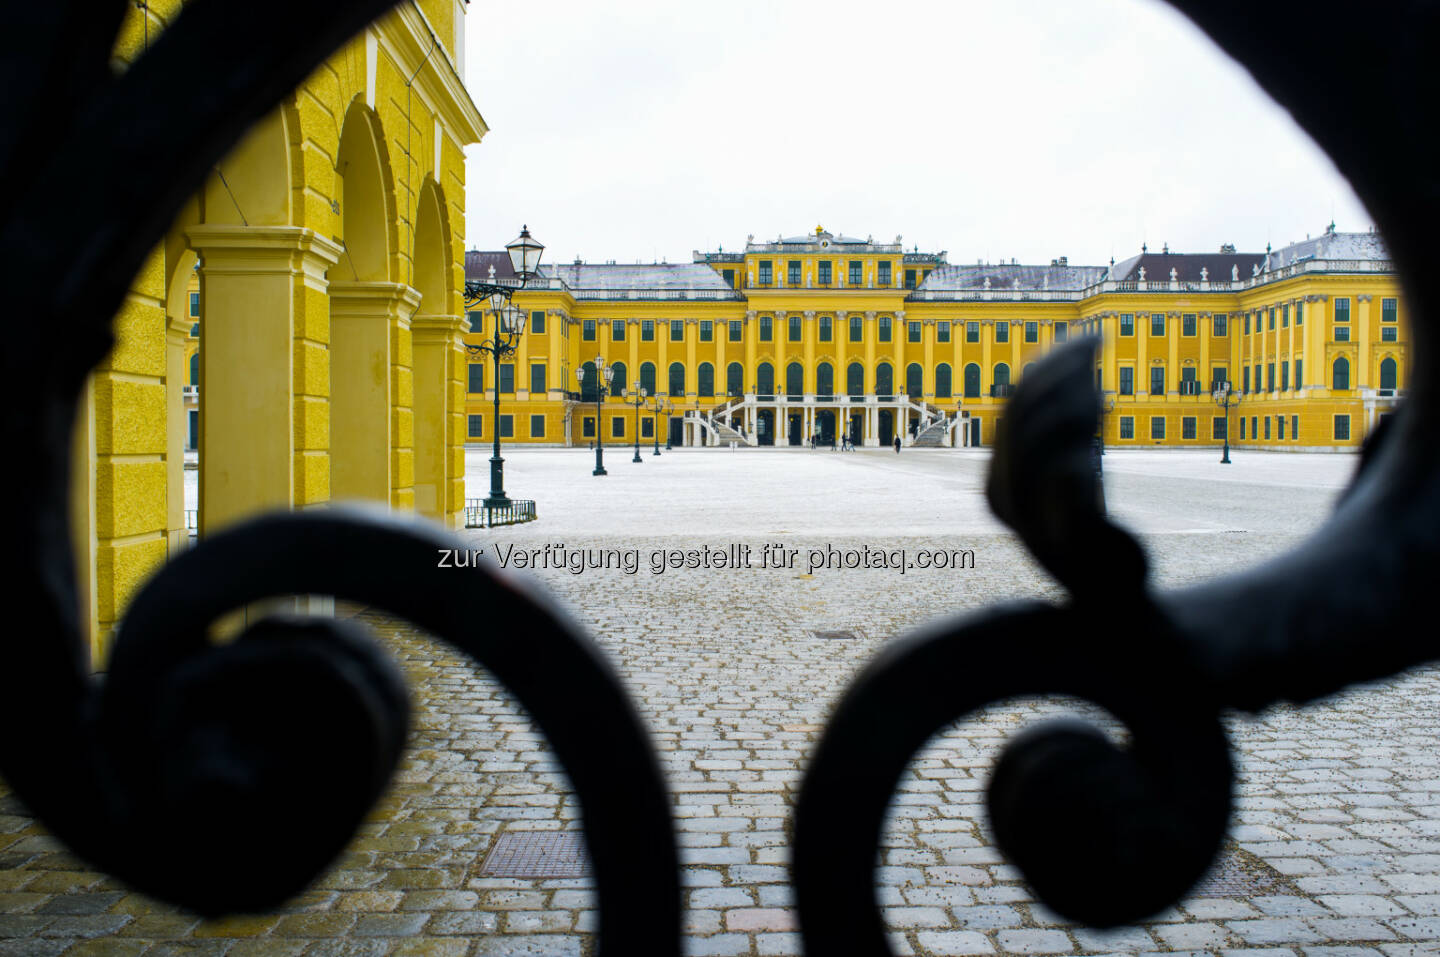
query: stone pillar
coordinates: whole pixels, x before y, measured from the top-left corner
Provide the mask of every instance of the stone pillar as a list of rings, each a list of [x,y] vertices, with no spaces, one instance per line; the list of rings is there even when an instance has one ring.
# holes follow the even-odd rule
[[[875,311],[865,311],[864,316],[863,336],[864,342],[865,358],[864,362],[866,371],[867,387],[863,392],[868,395],[876,394],[876,350],[878,338],[878,325]],[[869,445],[874,433],[870,426],[873,420],[867,407],[867,430],[866,441]]]
[[[1179,344],[1181,329],[1181,317],[1179,313],[1166,313],[1166,327],[1168,351],[1167,357],[1166,386],[1167,395],[1178,395],[1180,375]]]
[[[788,335],[788,315],[786,311],[777,310],[774,315],[774,331],[776,395],[788,395],[787,363]],[[780,430],[780,435],[787,435],[788,424]]]
[[[547,385],[550,398],[560,400],[564,391],[574,388],[570,382],[564,379],[565,365],[562,356],[562,330],[566,329],[567,318],[562,311],[553,309],[547,311],[548,364],[547,371]]]
[[[1304,337],[1304,387],[1308,389],[1323,388],[1325,383],[1325,354],[1324,347],[1327,335],[1328,317],[1328,297],[1321,295],[1305,296],[1306,310],[1306,333]]]
[[[698,363],[697,359],[698,337],[698,320],[694,318],[686,318],[683,325],[685,331],[686,379],[686,391],[695,395],[698,403]]]
[[[849,341],[848,312],[844,310],[836,310],[834,324],[836,363],[834,394],[838,396],[848,396],[848,370],[849,360],[848,351]],[[839,429],[838,420],[842,413],[837,412],[837,433]],[[847,411],[844,415],[849,416]]]
[[[1150,314],[1137,312],[1135,316],[1136,320],[1136,328],[1135,397],[1137,403],[1143,397],[1148,397],[1150,385],[1149,343],[1150,333]],[[1136,420],[1137,438],[1140,434],[1140,419],[1138,414]]]
[[[362,499],[391,503],[397,480],[398,450],[401,446],[397,365],[400,325],[407,327],[421,299],[418,291],[399,283],[339,281],[330,284],[331,343],[330,348],[330,492],[335,501]],[[412,400],[405,403],[408,434],[402,446],[413,450],[413,379],[408,360],[405,365]],[[486,380],[494,379],[493,365],[487,356]],[[406,485],[413,487],[413,458],[410,480]]]
[[[745,360],[744,380],[742,384],[742,391],[753,394],[758,392],[757,375],[757,350],[758,330],[756,322],[756,311],[748,310],[743,321],[745,329]],[[755,423],[752,409],[752,415],[750,423],[753,430]]]
[[[656,320],[657,363],[656,384],[657,393],[669,394],[669,361],[668,357],[669,333],[669,323]],[[683,394],[676,403],[677,407],[684,399]],[[588,358],[581,356],[581,365]]]
[[[1351,387],[1357,389],[1373,388],[1371,372],[1373,349],[1371,333],[1371,310],[1372,294],[1361,294],[1356,297],[1358,315],[1356,321],[1357,359],[1356,366],[1352,373]]]
[[[892,325],[892,359],[894,383],[893,388],[893,394],[900,394],[904,392],[905,376],[904,350],[908,332],[905,328],[905,310],[896,310]],[[899,413],[896,412],[898,430]]]
[[[934,399],[936,390],[935,375],[935,322],[934,318],[924,319],[922,325],[922,340],[923,348],[921,401],[928,397]]]
[[[1102,390],[1113,393],[1118,392],[1118,313],[1112,311],[1102,315],[1101,324]]]
[[[418,512],[451,528],[463,526],[464,463],[463,433],[456,434],[463,426],[463,382],[458,374],[466,363],[462,337],[465,323],[462,316],[422,315],[413,317],[410,324],[414,357],[414,387],[415,507]]]
[[[815,310],[806,310],[802,324],[803,366],[802,379],[802,393],[813,393],[817,391],[817,380],[815,370],[815,349],[818,332],[815,321]]]
[[[185,522],[184,457],[188,428],[184,399],[184,387],[187,382],[186,355],[190,329],[195,320],[188,316],[167,315],[165,354],[166,487],[167,491],[166,532],[168,555],[173,558],[189,546],[189,537]]]
[[[200,531],[202,536],[267,509],[299,507],[329,500],[329,308],[325,271],[339,259],[341,247],[311,230],[297,227],[245,227],[206,225],[191,228],[188,240],[201,256],[201,294],[205,344],[200,353],[201,386],[206,392],[200,407]],[[371,424],[384,430],[386,418]]]

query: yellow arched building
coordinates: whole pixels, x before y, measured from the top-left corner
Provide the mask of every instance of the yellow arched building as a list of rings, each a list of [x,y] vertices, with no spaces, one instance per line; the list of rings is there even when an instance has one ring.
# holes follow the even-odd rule
[[[92,652],[97,665],[130,596],[158,566],[187,546],[184,453],[198,448],[198,527],[202,536],[265,509],[314,507],[345,498],[381,501],[456,525],[463,514],[463,282],[464,148],[485,134],[485,123],[462,84],[464,0],[407,0],[372,25],[315,71],[218,166],[140,273],[116,322],[117,346],[90,380],[76,432],[73,528]],[[152,0],[131,10],[115,58],[122,69],[182,11],[180,0]]]
[[[989,445],[1004,414],[1004,402],[1029,365],[1056,344],[1089,332],[1103,340],[1095,374],[1105,397],[1104,441],[1109,445],[1187,447],[1232,444],[1286,450],[1353,450],[1404,390],[1408,334],[1396,275],[1378,234],[1337,233],[1332,227],[1316,238],[1260,253],[1241,253],[1228,246],[1213,254],[1148,252],[1109,266],[1003,264],[950,265],[944,253],[906,252],[900,243],[851,238],[824,231],[767,242],[747,241],[743,252],[696,252],[689,264],[554,264],[514,298],[528,317],[519,352],[500,368],[500,431],[506,443],[578,444],[634,441],[634,407],[612,394],[596,412],[593,379],[577,380],[574,370],[593,369],[597,357],[617,371],[611,392],[641,386],[676,406],[659,438],[688,443],[803,444],[848,432],[859,445],[886,445],[897,432],[920,444]],[[494,383],[489,364],[471,358],[467,380],[467,436],[474,444],[490,440]],[[471,278],[508,277],[504,254],[471,251],[465,265]],[[1239,402],[1227,417],[1211,397],[1217,382],[1229,382]],[[470,341],[480,341],[489,316],[472,312]],[[641,439],[654,438],[649,416],[640,420]]]

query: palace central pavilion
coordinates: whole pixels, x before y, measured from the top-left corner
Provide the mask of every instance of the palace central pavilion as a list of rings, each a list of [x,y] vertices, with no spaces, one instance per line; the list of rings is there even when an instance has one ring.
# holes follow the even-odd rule
[[[1333,225],[1320,236],[1265,252],[1150,253],[1105,266],[1006,263],[950,264],[944,252],[928,253],[825,231],[767,242],[747,241],[743,252],[695,252],[691,263],[627,264],[581,262],[550,267],[514,297],[526,317],[518,351],[499,366],[498,384],[489,359],[470,359],[466,398],[468,442],[492,439],[494,387],[500,390],[499,434],[507,443],[567,445],[633,441],[638,423],[641,439],[690,444],[795,445],[832,442],[844,431],[857,445],[884,446],[898,433],[917,445],[989,445],[1012,390],[1045,352],[1079,334],[1101,337],[1095,375],[1104,395],[1103,441],[1116,446],[1207,446],[1229,440],[1241,446],[1296,450],[1353,450],[1405,389],[1407,332],[1397,277],[1378,233],[1337,233]],[[470,251],[465,261],[468,278],[510,281],[509,260],[503,253]],[[488,312],[472,312],[467,343],[480,343],[494,320]],[[1227,381],[1232,391],[1228,416],[1213,395]],[[597,360],[614,371],[607,389],[595,373]],[[633,391],[642,387],[649,398],[636,417]]]

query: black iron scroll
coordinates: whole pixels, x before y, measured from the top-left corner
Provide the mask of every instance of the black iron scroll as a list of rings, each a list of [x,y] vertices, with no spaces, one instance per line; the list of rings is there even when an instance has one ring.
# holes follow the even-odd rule
[[[13,280],[1,370],[15,397],[1,412],[9,462],[0,474],[12,566],[0,587],[8,618],[1,642],[0,775],[71,850],[143,890],[209,915],[274,906],[309,883],[342,848],[389,779],[403,742],[408,706],[395,668],[357,629],[333,620],[261,620],[224,648],[210,645],[206,633],[219,616],[262,598],[307,592],[354,598],[406,617],[477,659],[527,704],[577,788],[597,877],[600,937],[605,954],[668,954],[678,950],[680,901],[675,840],[659,765],[642,726],[613,672],[589,642],[543,599],[485,569],[438,570],[437,551],[463,547],[457,539],[394,518],[347,511],[263,519],[211,538],[162,570],[135,598],[117,639],[110,673],[102,683],[87,678],[67,520],[72,428],[84,377],[114,346],[110,323],[140,266],[208,173],[250,126],[393,0],[194,0],[125,72],[111,70],[111,51],[131,0],[8,0],[0,4],[11,42],[0,65],[0,256]]]
[[[1238,60],[1331,156],[1375,217],[1399,270],[1414,322],[1412,389],[1405,405],[1367,444],[1359,473],[1328,523],[1294,552],[1242,575],[1167,594],[1146,589],[1144,550],[1099,511],[1087,455],[1099,408],[1092,377],[1094,342],[1076,342],[1037,364],[1009,404],[987,487],[992,508],[1071,594],[1067,605],[1016,605],[938,625],[887,648],[847,690],[814,756],[796,811],[795,874],[803,937],[810,954],[889,953],[874,893],[874,860],[887,804],[903,767],[931,734],[976,709],[1019,695],[1069,694],[1101,704],[1129,728],[1131,739],[1122,749],[1081,723],[1043,725],[1013,740],[996,765],[987,801],[997,842],[1051,908],[1076,920],[1107,927],[1143,918],[1176,901],[1203,873],[1219,847],[1230,805],[1231,769],[1219,715],[1226,708],[1257,711],[1280,701],[1303,702],[1440,657],[1431,596],[1440,557],[1440,466],[1430,303],[1440,292],[1435,231],[1440,215],[1440,172],[1433,163],[1440,81],[1432,60],[1440,38],[1440,6],[1389,0],[1357,8],[1336,2],[1308,5],[1302,15],[1282,4],[1210,0],[1170,0]],[[1385,129],[1402,148],[1377,150],[1369,140]]]

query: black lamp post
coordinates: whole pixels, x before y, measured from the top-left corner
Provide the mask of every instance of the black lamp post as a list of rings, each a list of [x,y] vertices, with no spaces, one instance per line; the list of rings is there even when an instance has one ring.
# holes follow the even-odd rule
[[[672,450],[672,442],[670,424],[670,416],[673,412],[675,406],[668,399],[665,404],[664,414],[666,425],[666,440],[665,450]]]
[[[477,356],[488,355],[492,357],[494,372],[492,383],[494,394],[493,451],[491,461],[491,489],[483,504],[486,509],[507,508],[512,504],[504,490],[503,465],[500,449],[500,401],[499,376],[501,359],[515,354],[524,331],[523,314],[511,304],[511,298],[517,286],[493,282],[493,266],[491,281],[466,280],[463,299],[467,308],[486,305],[494,318],[492,334],[488,341],[465,346],[467,353]],[[536,276],[544,247],[532,238],[525,225],[520,236],[505,247],[510,257],[514,273],[520,288]]]
[[[659,448],[658,438],[659,432],[659,419],[665,409],[665,403],[658,395],[653,398],[654,406],[652,410],[652,420],[653,424],[652,435],[654,446],[653,456],[657,456],[661,455]]]
[[[633,389],[629,392],[635,406],[634,427],[634,455],[632,459],[633,464],[644,462],[640,455],[640,408],[648,394],[647,389],[643,388]]]
[[[1218,383],[1213,393],[1214,401],[1223,408],[1225,425],[1224,432],[1224,445],[1220,464],[1232,464],[1230,459],[1228,439],[1230,428],[1230,421],[1229,410],[1232,405],[1238,405],[1240,401],[1240,396],[1233,391],[1230,384],[1228,380]]]
[[[598,476],[609,475],[603,464],[603,400],[614,375],[613,367],[606,365],[602,357],[597,356],[594,361],[597,415],[596,413],[596,463],[591,475]],[[583,392],[584,372],[583,367],[575,371]]]

